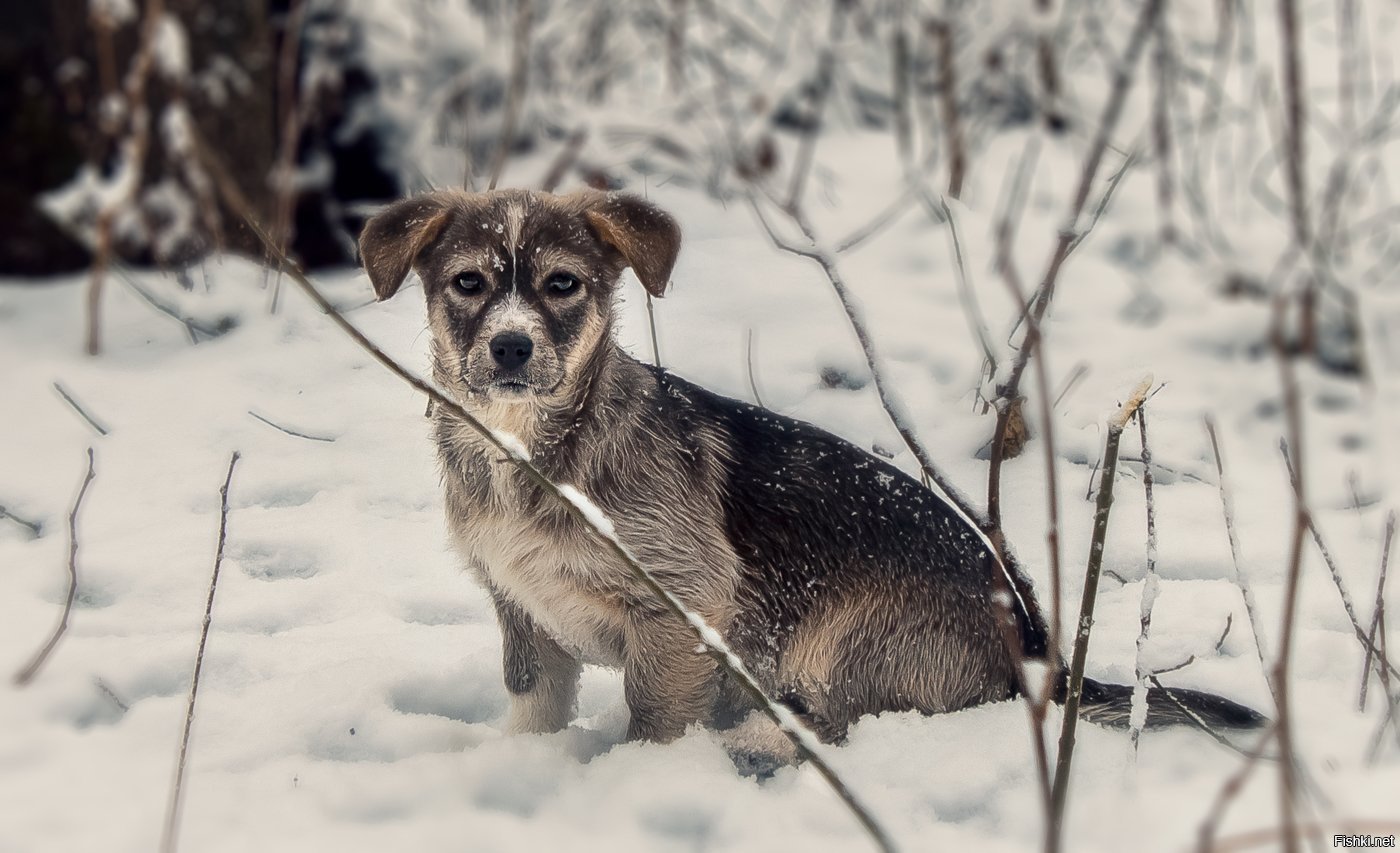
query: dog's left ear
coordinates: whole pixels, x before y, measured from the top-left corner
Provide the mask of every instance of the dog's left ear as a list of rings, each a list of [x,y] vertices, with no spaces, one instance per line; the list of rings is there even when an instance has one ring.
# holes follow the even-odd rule
[[[679,226],[669,214],[642,198],[624,194],[608,194],[586,211],[585,215],[602,240],[619,251],[647,291],[656,298],[664,295],[680,249],[681,235]]]
[[[396,202],[377,214],[365,224],[359,240],[360,254],[378,300],[383,301],[396,293],[419,255],[436,239],[452,215],[452,207],[441,193],[429,193]]]

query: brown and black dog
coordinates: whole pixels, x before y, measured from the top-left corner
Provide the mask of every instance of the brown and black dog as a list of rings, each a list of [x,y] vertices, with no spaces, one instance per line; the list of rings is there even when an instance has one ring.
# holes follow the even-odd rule
[[[680,229],[669,215],[640,198],[618,193],[434,192],[393,204],[366,224],[359,246],[377,297],[392,297],[412,268],[424,284],[436,383],[492,429],[515,436],[550,479],[577,487],[609,515],[619,536],[663,585],[720,631],[768,690],[833,740],[861,715],[890,710],[949,711],[1015,696],[1019,679],[992,606],[994,561],[979,533],[947,503],[895,467],[810,424],[710,392],[627,354],[614,340],[614,291],[628,265],[650,294],[661,297],[680,249]],[[573,715],[582,662],[622,668],[632,737],[667,741],[697,722],[727,728],[752,709],[688,631],[586,530],[456,416],[440,409],[433,416],[445,485],[448,522],[455,547],[495,602],[504,638],[504,667],[513,731],[548,732],[565,727]],[[1148,725],[1194,721],[1220,727],[1257,727],[1263,718],[1245,707],[1208,694],[1177,689],[1149,696]],[[1044,657],[1047,635],[1026,578],[1012,576],[1024,656]],[[1089,719],[1126,723],[1131,688],[1087,682],[1082,713]]]

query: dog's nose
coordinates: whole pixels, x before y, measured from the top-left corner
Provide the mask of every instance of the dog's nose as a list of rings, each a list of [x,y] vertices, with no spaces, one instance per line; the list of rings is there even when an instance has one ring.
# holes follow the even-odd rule
[[[519,368],[529,360],[533,350],[533,343],[530,337],[524,334],[516,332],[505,332],[497,335],[491,339],[490,344],[491,353],[496,363],[506,370],[513,370]]]

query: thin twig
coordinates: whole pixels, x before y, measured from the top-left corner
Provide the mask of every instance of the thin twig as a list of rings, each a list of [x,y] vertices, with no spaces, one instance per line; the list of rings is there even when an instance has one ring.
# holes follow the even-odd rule
[[[176,770],[169,801],[161,844],[162,853],[171,853],[175,851],[183,792],[183,783],[190,739],[208,636],[212,621],[212,612],[226,543],[229,508],[229,490],[235,467],[241,455],[235,450],[231,455],[225,480],[220,490],[221,504],[217,544],[188,700],[177,760]]]
[[[1272,343],[1279,367],[1288,440],[1295,450],[1297,473],[1293,480],[1293,519],[1285,584],[1279,653],[1273,669],[1280,762],[1279,806],[1283,821],[1283,840],[1286,853],[1296,853],[1298,846],[1296,806],[1298,791],[1289,684],[1292,644],[1297,618],[1298,589],[1300,585],[1303,541],[1309,522],[1305,488],[1300,395],[1294,364],[1284,339],[1283,324],[1283,300],[1275,301]],[[1287,0],[1283,0],[1285,8],[1292,6]]]
[[[68,390],[55,380],[51,385],[64,401],[100,436],[107,436],[110,432],[102,423],[84,408]]]
[[[716,662],[794,746],[799,756],[809,762],[840,798],[882,852],[896,849],[888,834],[840,776],[823,758],[816,737],[789,709],[773,700],[719,634],[689,610],[660,582],[612,532],[600,525],[585,498],[572,489],[567,493],[520,452],[515,443],[501,437],[446,394],[408,370],[377,347],[357,327],[350,323],[291,261],[284,257],[277,259],[288,266],[288,275],[334,324],[383,367],[430,400],[436,409],[457,419],[478,434],[581,525],[676,617],[686,625]],[[201,143],[197,146],[218,181],[223,197],[265,247],[275,247],[274,241],[257,221],[249,202],[207,146]]]
[[[750,390],[755,402],[758,406],[767,408],[761,397],[756,380],[753,355],[755,332],[753,328],[748,328],[746,336],[746,370]]]
[[[1153,487],[1152,462],[1148,437],[1147,408],[1144,402],[1137,412],[1144,470],[1143,479],[1146,508],[1146,574],[1140,600],[1140,630],[1136,645],[1136,679],[1130,723],[1130,742],[1132,759],[1136,760],[1140,737],[1146,721],[1147,707],[1147,676],[1160,674],[1171,670],[1161,670],[1155,673],[1148,673],[1144,664],[1144,654],[1149,638],[1154,607],[1160,584],[1157,568],[1158,542]]]
[[[129,704],[122,699],[102,678],[94,677],[94,686],[115,705],[124,713],[130,710]]]
[[[1309,512],[1306,520],[1313,540],[1329,572],[1355,636],[1362,647],[1369,668],[1373,657],[1379,650],[1360,621],[1352,598],[1346,588],[1339,569],[1314,517]],[[1280,450],[1291,484],[1297,485],[1297,473],[1286,442],[1280,441]],[[1380,667],[1376,674],[1386,682],[1392,674],[1400,679],[1400,670],[1394,669],[1383,654],[1373,658]]]
[[[816,71],[815,90],[812,95],[811,125],[807,130],[798,150],[793,168],[785,208],[793,212],[799,209],[814,159],[816,144],[821,131],[827,102],[833,85],[835,73],[835,47],[843,31],[847,7],[852,5],[852,0],[833,0],[828,37],[819,54]]]
[[[6,506],[0,504],[0,519],[8,519],[16,524],[29,530],[33,538],[40,538],[43,534],[43,527],[42,523],[28,520],[15,514]]]
[[[1211,445],[1216,467],[1219,494],[1232,560],[1232,579],[1240,591],[1255,643],[1256,651],[1266,679],[1270,681],[1271,692],[1272,687],[1267,660],[1266,648],[1252,587],[1241,570],[1240,547],[1234,517],[1232,501],[1225,472],[1223,459],[1214,422],[1207,415],[1204,422]]]
[[[1052,792],[1052,807],[1049,818],[1052,829],[1050,838],[1057,841],[1061,834],[1067,800],[1070,769],[1072,765],[1079,708],[1083,690],[1084,673],[1108,525],[1113,502],[1113,491],[1120,438],[1126,424],[1141,404],[1151,386],[1150,376],[1140,382],[1114,417],[1108,420],[1102,474],[1095,514],[1084,585],[1071,662]]]
[[[1364,711],[1365,707],[1373,652],[1379,652],[1383,657],[1386,649],[1385,614],[1385,606],[1384,593],[1392,544],[1396,525],[1396,513],[1392,510],[1387,515],[1385,531],[1383,538],[1382,554],[1372,619],[1368,633],[1358,705],[1359,710]],[[1389,697],[1390,691],[1387,667],[1382,666],[1379,671],[1383,688]]]
[[[660,356],[659,349],[659,338],[656,323],[653,298],[649,292],[645,294],[645,302],[647,310],[648,322],[651,343],[653,351],[654,363],[658,368],[663,367]]]
[[[295,437],[319,442],[332,443],[337,440],[333,437],[329,437],[304,433],[284,426],[273,421],[249,409],[247,413],[254,418],[259,421],[282,432]]]
[[[998,388],[999,412],[993,440],[993,458],[1004,452],[1006,435],[1009,425],[1008,408],[1019,400],[1022,377],[1036,347],[1028,346],[1030,335],[1036,335],[1052,299],[1059,274],[1074,245],[1087,231],[1079,231],[1079,223],[1111,136],[1121,114],[1139,57],[1160,13],[1164,0],[1147,0],[1138,18],[1126,50],[1114,73],[1113,86],[1104,107],[1094,141],[1082,169],[1078,189],[1037,291],[1021,315],[1028,320],[1028,329],[1006,381]],[[993,493],[999,493],[1000,463],[997,463],[994,481],[989,475],[989,506]]]
[[[94,452],[90,446],[87,450],[88,465],[86,473],[68,517],[69,537],[68,575],[69,583],[64,606],[58,624],[49,637],[27,665],[14,676],[13,681],[16,686],[23,687],[33,679],[67,630],[72,607],[76,597],[78,585],[77,560],[79,544],[77,529],[78,514],[90,484],[95,477]]]

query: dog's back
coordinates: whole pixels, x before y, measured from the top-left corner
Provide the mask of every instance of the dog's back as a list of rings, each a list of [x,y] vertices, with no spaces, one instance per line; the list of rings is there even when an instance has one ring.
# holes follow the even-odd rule
[[[566,196],[503,192],[478,195],[439,193],[402,202],[371,221],[362,239],[367,268],[382,299],[394,293],[412,265],[425,281],[437,381],[491,427],[516,435],[548,477],[579,488],[610,516],[620,537],[669,591],[724,633],[767,687],[833,739],[862,714],[891,710],[948,711],[1016,695],[1016,658],[1054,655],[1026,579],[1005,573],[971,523],[897,468],[812,425],[719,396],[629,357],[612,340],[613,290],[623,266],[631,266],[652,295],[663,293],[679,247],[679,230],[667,215],[639,198],[597,194]],[[568,724],[583,660],[622,667],[634,738],[672,739],[691,722],[730,718],[746,709],[706,655],[696,654],[690,629],[664,609],[592,535],[448,412],[437,413],[437,435],[444,466],[449,522],[458,548],[495,599],[503,630],[506,677],[515,729],[547,732]],[[1256,725],[1260,717],[1233,703],[1184,691],[1149,703],[1148,725],[1193,720],[1219,725]],[[1130,689],[1088,683],[1084,715],[1117,723],[1126,719]],[[1003,632],[994,592],[1005,589],[1016,625]]]

